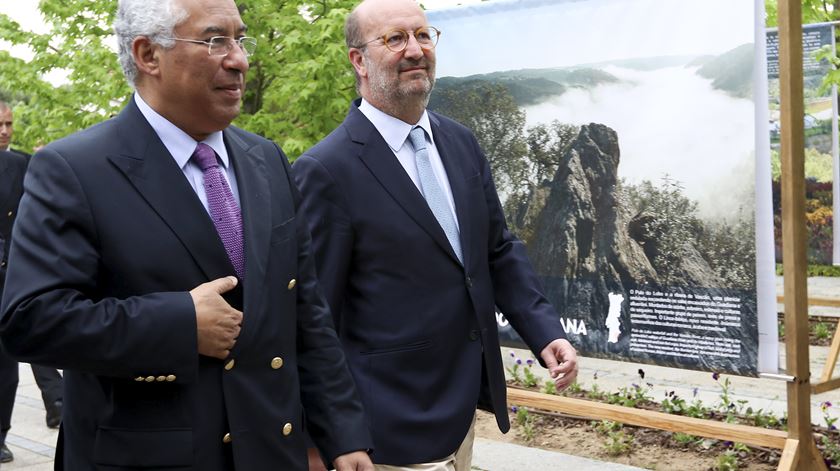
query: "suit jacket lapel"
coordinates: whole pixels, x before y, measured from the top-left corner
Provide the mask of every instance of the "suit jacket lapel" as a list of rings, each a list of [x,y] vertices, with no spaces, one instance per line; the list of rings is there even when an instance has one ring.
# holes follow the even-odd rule
[[[434,114],[429,113],[430,120],[437,150],[445,168],[452,193],[458,222],[460,239],[465,266],[469,266],[470,258],[470,213],[468,191],[463,169],[461,164],[465,160],[459,154],[459,147],[447,130],[440,126],[440,121]]]
[[[354,103],[344,123],[351,138],[358,145],[358,156],[384,188],[419,226],[425,231],[459,264],[458,260],[443,230],[422,195],[403,168],[385,141],[370,121],[360,112]]]
[[[132,99],[129,104],[117,118],[121,140],[121,151],[108,156],[109,160],[122,171],[135,188],[172,230],[209,280],[233,274],[233,268],[211,219],[192,188],[184,177],[183,173],[157,135],[142,115]]]
[[[223,133],[236,176],[238,186],[243,223],[245,259],[244,312],[249,314],[244,316],[242,331],[240,337],[251,334],[253,329],[246,329],[249,317],[261,311],[259,306],[254,304],[261,298],[258,293],[265,288],[264,280],[269,249],[271,226],[271,201],[269,184],[265,164],[265,157],[260,147],[248,148],[247,144],[229,129]]]

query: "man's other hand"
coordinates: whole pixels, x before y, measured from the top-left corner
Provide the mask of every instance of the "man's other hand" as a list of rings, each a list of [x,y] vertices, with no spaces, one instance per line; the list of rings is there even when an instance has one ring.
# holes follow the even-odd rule
[[[338,456],[334,461],[336,471],[374,471],[374,467],[367,453],[363,451],[357,451]]]
[[[235,343],[240,331],[243,314],[229,305],[221,295],[233,289],[237,284],[238,280],[232,276],[228,276],[204,283],[190,291],[195,307],[197,326],[198,353],[206,356],[224,359],[228,357]]]
[[[554,379],[556,389],[559,391],[564,389],[570,385],[575,379],[578,373],[577,356],[576,351],[572,345],[565,339],[556,339],[550,343],[541,351],[540,355],[548,369],[551,377]]]

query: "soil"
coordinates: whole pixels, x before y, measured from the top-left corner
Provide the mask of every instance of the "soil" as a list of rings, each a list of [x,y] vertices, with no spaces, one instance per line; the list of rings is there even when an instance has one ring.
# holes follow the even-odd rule
[[[814,316],[809,316],[809,344],[819,346],[830,346],[836,331],[838,319],[834,317]],[[828,327],[829,336],[817,337],[816,333],[818,324],[824,324],[824,327]],[[784,321],[783,314],[779,313],[779,320],[780,330],[779,337],[779,341],[783,343],[785,339],[783,325]]]
[[[534,441],[528,444],[521,427],[514,425],[515,417],[511,414],[512,429],[506,434],[502,434],[498,429],[494,416],[488,412],[478,411],[475,436],[497,441],[533,447],[604,461],[619,463],[653,470],[686,471],[714,470],[719,455],[723,453],[723,447],[719,442],[707,450],[698,451],[681,446],[674,441],[668,433],[649,429],[626,426],[622,429],[628,434],[632,434],[633,440],[629,454],[614,456],[607,452],[607,436],[595,430],[588,420],[535,415],[537,422],[534,427],[536,431]],[[758,471],[775,470],[778,464],[778,452],[766,452],[739,458],[740,470]]]

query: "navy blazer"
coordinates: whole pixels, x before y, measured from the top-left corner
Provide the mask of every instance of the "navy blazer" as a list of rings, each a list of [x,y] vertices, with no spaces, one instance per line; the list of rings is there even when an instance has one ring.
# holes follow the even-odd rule
[[[293,173],[303,196],[303,210],[309,220],[319,276],[336,321],[336,326],[365,406],[375,446],[374,462],[397,465],[427,462],[452,454],[462,441],[471,422],[484,384],[501,431],[509,430],[505,385],[495,313],[497,304],[537,356],[551,340],[565,337],[557,314],[543,295],[522,243],[508,232],[487,161],[473,135],[466,127],[430,111],[431,128],[451,186],[459,223],[464,262],[462,267],[425,200],[377,130],[359,110],[354,102],[343,124],[293,164]]]
[[[315,275],[307,226],[298,211],[299,198],[285,155],[273,142],[230,126],[223,134],[237,178],[243,219],[245,248],[245,280],[225,298],[244,313],[241,333],[227,361],[198,356],[195,311],[189,290],[204,282],[235,273],[209,215],[162,142],[132,101],[118,117],[48,145],[31,160],[15,229],[0,334],[9,351],[18,359],[65,369],[64,456],[55,465],[69,470],[159,468],[201,471],[307,469],[301,402],[306,408],[312,436],[329,457],[373,446],[365,431],[364,416]]]

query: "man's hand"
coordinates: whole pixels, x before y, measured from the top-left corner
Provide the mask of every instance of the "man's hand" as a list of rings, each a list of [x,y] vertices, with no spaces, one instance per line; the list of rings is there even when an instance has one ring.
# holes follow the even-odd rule
[[[368,455],[365,451],[357,451],[338,456],[333,463],[335,466],[336,471],[374,471],[374,467]]]
[[[224,359],[228,357],[235,343],[240,331],[243,314],[229,305],[221,296],[235,287],[238,281],[235,277],[229,276],[204,283],[189,291],[195,306],[197,327],[198,353],[206,356]]]
[[[565,339],[556,339],[550,343],[541,351],[540,355],[548,369],[551,377],[554,379],[556,389],[559,391],[564,389],[570,385],[576,377],[578,372],[576,349]]]

